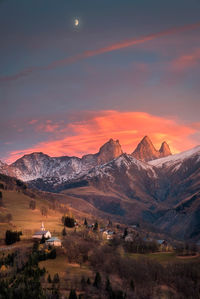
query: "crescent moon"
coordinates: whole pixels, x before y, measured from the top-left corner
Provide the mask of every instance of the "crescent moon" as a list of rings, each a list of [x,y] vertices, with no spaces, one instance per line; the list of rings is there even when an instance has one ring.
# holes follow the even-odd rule
[[[79,25],[79,20],[77,19],[76,18],[74,23],[76,27],[77,26]]]

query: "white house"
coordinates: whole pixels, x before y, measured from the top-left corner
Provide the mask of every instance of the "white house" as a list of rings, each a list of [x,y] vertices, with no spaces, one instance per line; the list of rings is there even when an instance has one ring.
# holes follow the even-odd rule
[[[115,232],[109,230],[105,230],[103,233],[103,236],[106,237],[107,240],[113,239]]]
[[[35,239],[41,240],[43,236],[47,239],[50,238],[51,238],[51,234],[50,231],[46,230],[45,229],[43,221],[40,229],[40,231],[33,233],[35,234],[31,237]]]
[[[124,241],[125,239],[125,242],[133,242],[134,238],[134,235],[133,234],[129,234],[125,237]]]
[[[45,244],[48,245],[57,247],[61,247],[62,245],[61,240],[56,237],[53,237],[45,241]]]

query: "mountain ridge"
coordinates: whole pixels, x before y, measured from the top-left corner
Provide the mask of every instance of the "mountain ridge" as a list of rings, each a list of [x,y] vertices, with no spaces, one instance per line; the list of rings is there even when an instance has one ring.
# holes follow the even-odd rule
[[[130,223],[139,221],[153,224],[155,227],[159,226],[166,233],[171,234],[178,238],[196,238],[200,237],[198,210],[200,207],[200,146],[181,153],[164,157],[147,162],[139,160],[131,155],[122,152],[121,147],[118,141],[109,140],[97,154],[81,157],[88,162],[81,165],[81,158],[62,156],[64,157],[52,158],[42,153],[35,153],[15,162],[26,166],[26,158],[35,160],[30,165],[31,176],[36,170],[37,174],[36,179],[31,180],[29,175],[28,185],[32,188],[60,194],[64,193],[68,196],[84,201],[103,213],[112,214],[115,219],[126,223]],[[112,160],[108,162],[107,150],[111,155]],[[161,148],[167,149],[165,143],[162,143]],[[44,163],[45,169],[42,168],[40,163]],[[45,172],[39,174],[40,168]],[[55,176],[48,176],[53,173]],[[20,171],[23,172],[23,166]],[[75,169],[76,175],[73,174]],[[66,169],[68,172],[66,177]]]
[[[30,154],[27,154],[17,160],[13,163],[9,165],[5,164],[0,164],[0,172],[5,174],[11,176],[15,177],[24,181],[28,181],[40,178],[48,178],[46,177],[59,178],[61,181],[66,180],[70,180],[78,177],[89,171],[89,170],[98,165],[102,165],[118,157],[123,154],[123,152],[119,140],[113,140],[112,137],[109,141],[102,145],[97,153],[93,154],[89,154],[85,155],[81,158],[74,156],[71,157],[67,156],[55,157],[51,157],[48,155],[41,152],[34,152]],[[154,147],[150,139],[146,135],[139,144],[134,152],[142,146],[143,156],[146,155],[144,159],[140,159],[141,153],[139,157],[138,157],[133,154],[132,156],[140,160],[144,161],[155,158],[160,156]],[[166,156],[170,150],[167,144],[164,142],[161,147],[162,156]],[[153,150],[153,154],[148,153]]]

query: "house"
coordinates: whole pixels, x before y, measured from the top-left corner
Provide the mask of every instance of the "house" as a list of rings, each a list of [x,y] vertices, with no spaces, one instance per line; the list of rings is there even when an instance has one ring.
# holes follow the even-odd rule
[[[87,228],[92,229],[94,226],[94,224],[91,224],[87,225]]]
[[[163,251],[168,251],[169,247],[168,249],[168,244],[166,240],[162,239],[163,240],[156,240],[156,241],[160,247],[160,250]]]
[[[107,240],[113,239],[115,232],[108,230],[107,230],[103,232],[103,236],[105,236]]]
[[[134,240],[134,235],[133,234],[129,234],[125,237],[124,241],[125,239],[125,242],[133,242]]]
[[[45,229],[43,221],[40,229],[40,231],[35,232],[33,236],[32,237],[32,238],[40,240],[43,238],[44,235],[45,239],[51,238],[51,234],[50,231],[46,230]]]
[[[108,234],[106,238],[108,240],[110,240],[114,238],[114,235],[112,234]]]
[[[45,244],[49,246],[49,245],[52,246],[57,247],[61,247],[62,245],[61,240],[56,237],[53,237],[45,241]]]

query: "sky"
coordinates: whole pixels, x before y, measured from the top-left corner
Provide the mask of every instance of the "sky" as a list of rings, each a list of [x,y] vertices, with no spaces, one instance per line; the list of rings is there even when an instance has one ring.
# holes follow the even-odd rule
[[[23,155],[37,151],[43,152],[51,156],[74,155],[80,157],[85,154],[98,152],[100,146],[111,138],[119,140],[124,152],[131,153],[143,136],[148,135],[158,149],[163,140],[168,142],[174,154],[200,144],[200,34],[200,0],[170,0],[166,1],[154,0],[22,0],[0,0],[0,161],[11,163]],[[75,19],[79,19],[79,25],[75,27]]]

